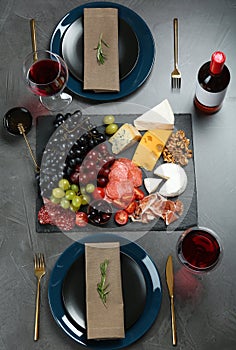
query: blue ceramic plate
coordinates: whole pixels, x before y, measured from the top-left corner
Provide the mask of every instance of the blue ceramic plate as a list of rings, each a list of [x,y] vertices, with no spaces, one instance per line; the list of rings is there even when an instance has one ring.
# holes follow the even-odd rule
[[[161,283],[158,270],[152,260],[140,246],[124,238],[111,234],[94,234],[69,246],[62,254],[57,261],[50,277],[48,293],[50,307],[53,316],[59,326],[74,340],[84,346],[99,349],[120,349],[133,343],[140,338],[147,332],[154,322],[159,312],[162,298],[162,294]],[[117,340],[88,340],[86,334],[86,330],[84,310],[85,310],[84,285],[80,283],[84,278],[84,265],[84,242],[101,242],[103,241],[120,241],[123,292],[125,319],[125,338]],[[78,281],[74,281],[76,268],[78,268]],[[140,288],[133,288],[133,282],[136,286],[140,285]],[[78,298],[74,297],[78,292]],[[128,278],[132,276],[132,281]],[[80,270],[83,265],[83,271]],[[77,288],[80,284],[80,290]],[[82,303],[80,299],[84,299]]]
[[[148,77],[153,67],[155,56],[155,46],[153,37],[147,25],[140,16],[130,9],[121,5],[109,2],[93,2],[91,3],[87,3],[72,10],[63,17],[56,27],[52,36],[50,44],[50,50],[62,56],[62,44],[65,35],[70,26],[80,19],[83,15],[83,9],[85,8],[96,8],[94,7],[104,8],[108,7],[117,8],[119,12],[119,18],[129,26],[135,34],[137,39],[139,51],[138,54],[137,59],[133,68],[130,73],[120,80],[120,91],[116,93],[96,93],[83,90],[83,82],[72,74],[70,72],[67,87],[67,88],[76,94],[82,97],[93,100],[102,101],[112,101],[126,96],[132,93],[142,85]]]

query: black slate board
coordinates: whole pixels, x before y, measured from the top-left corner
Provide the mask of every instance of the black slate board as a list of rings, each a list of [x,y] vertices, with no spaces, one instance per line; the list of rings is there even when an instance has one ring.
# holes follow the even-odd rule
[[[194,158],[192,124],[192,118],[191,114],[175,114],[175,131],[180,129],[184,130],[186,135],[190,140],[190,147],[193,151],[193,156],[189,161],[188,165],[184,167],[188,178],[188,183],[185,192],[178,197],[184,203],[184,214],[176,221],[168,226],[166,226],[163,220],[159,219],[148,224],[143,224],[135,222],[132,222],[124,226],[117,226],[112,219],[106,225],[98,226],[90,224],[82,228],[77,227],[72,231],[95,232],[110,232],[133,231],[172,231],[177,230],[182,231],[198,224],[197,194],[194,162]],[[36,157],[39,165],[41,162],[43,153],[48,142],[55,130],[53,124],[55,117],[53,116],[41,116],[37,118],[36,133]],[[39,224],[37,217],[38,212],[43,203],[39,188],[36,201],[36,231],[40,233],[61,232],[56,226]],[[133,114],[124,116],[118,115],[115,116],[117,123],[131,122],[139,116]],[[92,122],[98,125],[101,125],[102,116],[89,116]],[[158,165],[162,163],[162,159],[160,159],[157,164]],[[121,156],[126,156],[125,154]]]

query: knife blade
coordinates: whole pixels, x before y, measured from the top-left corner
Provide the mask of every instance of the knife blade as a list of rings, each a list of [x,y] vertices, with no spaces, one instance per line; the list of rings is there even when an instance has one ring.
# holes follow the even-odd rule
[[[169,255],[166,264],[166,280],[168,288],[171,305],[171,315],[172,335],[172,344],[175,346],[177,343],[177,338],[176,321],[175,317],[174,300],[174,279],[173,264],[173,260],[171,255]]]

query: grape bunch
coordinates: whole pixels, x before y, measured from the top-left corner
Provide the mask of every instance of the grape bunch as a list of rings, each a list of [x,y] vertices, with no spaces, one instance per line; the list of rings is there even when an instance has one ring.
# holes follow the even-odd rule
[[[87,185],[82,194],[79,187],[79,186],[75,184],[71,184],[67,179],[63,178],[58,182],[58,183],[57,187],[53,188],[51,193],[50,200],[51,202],[55,204],[59,204],[63,209],[69,209],[75,212],[79,210],[81,206],[86,205],[90,202],[90,198],[89,193],[92,193],[95,188],[92,186],[88,186]],[[88,191],[85,190],[87,189]]]
[[[84,186],[90,183],[94,184],[95,186],[104,187],[106,186],[107,182],[106,176],[104,176],[101,170],[105,164],[109,162],[114,160],[114,156],[110,154],[107,146],[104,142],[106,139],[105,135],[99,131],[95,126],[93,128],[80,137],[74,144],[70,150],[67,157],[66,161],[66,165],[64,169],[64,177],[68,179],[71,183]]]

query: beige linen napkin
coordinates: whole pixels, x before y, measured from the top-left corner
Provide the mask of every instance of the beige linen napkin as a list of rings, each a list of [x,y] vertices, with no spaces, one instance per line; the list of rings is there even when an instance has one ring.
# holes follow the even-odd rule
[[[87,330],[87,339],[93,339],[124,338],[124,318],[123,301],[121,279],[120,256],[120,247],[119,242],[107,242],[103,243],[85,243],[85,258],[86,280],[86,308]],[[97,290],[97,285],[101,280],[101,275],[100,264],[105,261],[108,261],[106,275],[105,286],[109,285],[106,290],[109,292],[106,297],[106,303],[104,304]]]
[[[98,92],[117,92],[120,90],[119,75],[119,65],[118,42],[118,9],[114,8],[85,8],[84,11],[84,87],[85,90],[92,90]],[[103,64],[100,64],[97,60],[97,50],[96,50],[101,34],[102,38],[109,47],[102,43],[102,49],[105,55],[105,60]]]

